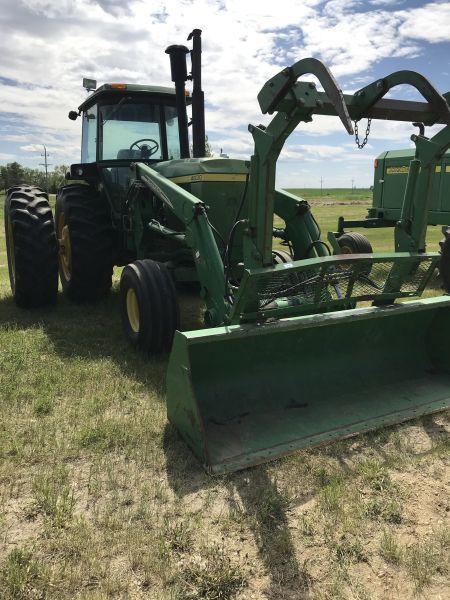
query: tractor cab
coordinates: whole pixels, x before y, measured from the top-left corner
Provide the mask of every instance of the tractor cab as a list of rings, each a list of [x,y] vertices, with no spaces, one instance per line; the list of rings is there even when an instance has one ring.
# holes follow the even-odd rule
[[[81,163],[71,165],[68,179],[83,180],[106,194],[113,216],[123,217],[133,180],[131,166],[135,163],[153,166],[157,163],[179,159],[200,158],[205,156],[204,98],[201,86],[201,29],[192,31],[193,48],[191,52],[192,72],[188,76],[186,59],[189,50],[183,45],[171,45],[165,50],[170,58],[172,81],[175,87],[168,87],[118,83],[107,83],[98,88],[95,80],[84,78],[83,85],[88,92],[94,92],[79,106],[78,111],[70,111],[68,116],[72,121],[82,116],[82,134]],[[184,85],[188,79],[192,81],[193,87],[192,98]],[[187,108],[192,103],[192,118],[188,123]],[[190,146],[188,128],[192,124],[192,153]]]
[[[158,162],[181,158],[180,142],[175,90],[168,87],[115,83],[101,85],[79,106],[78,113],[74,111],[69,114],[70,119],[81,114],[82,125],[81,164],[72,166],[72,176],[85,177],[94,171],[96,177],[100,176],[114,204],[119,204],[129,188],[131,176],[130,163],[137,161],[151,165]],[[186,96],[187,103],[191,100]]]

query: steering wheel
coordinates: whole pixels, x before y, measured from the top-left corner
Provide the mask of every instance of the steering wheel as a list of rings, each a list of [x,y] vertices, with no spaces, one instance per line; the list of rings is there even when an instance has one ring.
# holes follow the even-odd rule
[[[131,150],[135,147],[140,150],[142,158],[149,158],[159,150],[160,145],[156,140],[149,138],[142,138],[132,143],[129,149]],[[151,146],[145,145],[138,145],[143,142],[151,142],[152,144]]]

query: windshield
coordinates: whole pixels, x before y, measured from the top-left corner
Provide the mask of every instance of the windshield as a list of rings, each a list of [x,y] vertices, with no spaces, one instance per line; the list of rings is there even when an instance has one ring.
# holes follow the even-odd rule
[[[146,103],[137,103],[124,99],[121,104],[105,105],[99,107],[99,118],[102,129],[102,143],[100,149],[100,160],[130,159],[132,160],[145,159],[160,160],[164,158],[164,145],[162,141],[163,136],[161,124],[161,105]]]

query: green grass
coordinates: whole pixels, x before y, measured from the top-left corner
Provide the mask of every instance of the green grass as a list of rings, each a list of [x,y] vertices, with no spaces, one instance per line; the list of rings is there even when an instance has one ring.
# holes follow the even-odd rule
[[[39,473],[34,479],[32,483],[32,492],[34,496],[36,505],[36,511],[41,513],[49,519],[52,528],[64,527],[73,515],[74,502],[74,492],[68,481],[68,470],[65,465],[58,465],[52,468],[48,473]],[[31,511],[29,516],[34,516]]]
[[[388,530],[383,532],[380,542],[380,554],[384,559],[385,561],[394,565],[399,565],[402,563],[404,552],[402,547],[394,536],[391,531]]]
[[[118,312],[117,271],[112,295],[97,305],[75,306],[60,295],[56,309],[26,312],[15,308],[10,296],[3,229],[0,229],[0,544],[0,597],[7,599],[55,598],[248,599],[445,597],[447,532],[443,525],[449,507],[446,480],[449,453],[448,416],[443,414],[346,440],[322,448],[305,450],[273,463],[219,478],[207,477],[166,419],[164,394],[166,359],[150,360],[130,350],[123,338]],[[344,191],[328,190],[325,199],[311,196],[311,204],[324,232],[335,227],[340,213],[355,219],[365,215],[368,192],[355,193],[346,205]],[[183,298],[183,328],[199,327],[200,305],[189,297]],[[377,250],[390,248],[392,230],[377,230],[372,239]],[[439,232],[430,231],[430,246],[438,242]]]
[[[290,189],[289,191],[309,201],[314,215],[318,221],[322,231],[324,240],[328,231],[337,231],[338,217],[343,216],[348,220],[362,219],[366,217],[367,211],[371,204],[372,191],[368,190],[354,190],[338,189],[324,190],[320,197],[320,190],[310,189]],[[368,238],[376,252],[393,251],[394,247],[394,228],[384,229],[361,229],[357,230]],[[427,237],[428,250],[434,252],[439,251],[438,242],[443,238],[441,226],[429,226]]]
[[[287,191],[300,196],[306,200],[319,203],[320,202],[346,202],[350,203],[355,202],[365,202],[370,203],[372,198],[372,191],[368,188],[357,189],[337,188],[325,188],[321,191],[320,188],[288,188]]]
[[[15,599],[38,598],[42,591],[46,586],[44,575],[44,567],[33,559],[31,551],[26,550],[14,549],[6,556],[0,571],[0,586],[3,591],[5,600],[10,598]]]

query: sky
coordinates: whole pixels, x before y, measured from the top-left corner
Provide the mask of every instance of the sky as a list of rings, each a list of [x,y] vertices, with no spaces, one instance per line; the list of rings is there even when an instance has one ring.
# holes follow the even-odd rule
[[[450,91],[450,1],[390,0],[189,0],[0,0],[0,164],[15,161],[34,168],[42,162],[42,143],[48,147],[51,165],[78,162],[80,153],[81,120],[69,121],[67,114],[85,99],[82,77],[92,77],[100,83],[115,81],[170,86],[169,60],[163,50],[172,43],[186,44],[187,35],[195,28],[203,29],[203,84],[206,100],[206,130],[213,150],[217,155],[221,149],[231,157],[249,159],[253,147],[247,124],[267,124],[270,118],[261,114],[256,97],[264,83],[283,68],[311,55],[326,63],[345,92],[352,92],[385,75],[401,69],[417,70],[427,76],[442,93]],[[372,185],[374,158],[384,150],[408,147],[413,129],[410,124],[374,121],[368,145],[361,151],[336,117],[315,117],[312,123],[301,124],[290,137],[279,159],[277,170],[277,185],[283,187],[318,187],[322,177],[324,187],[362,187]],[[391,98],[420,99],[410,88],[401,86],[391,91]]]

